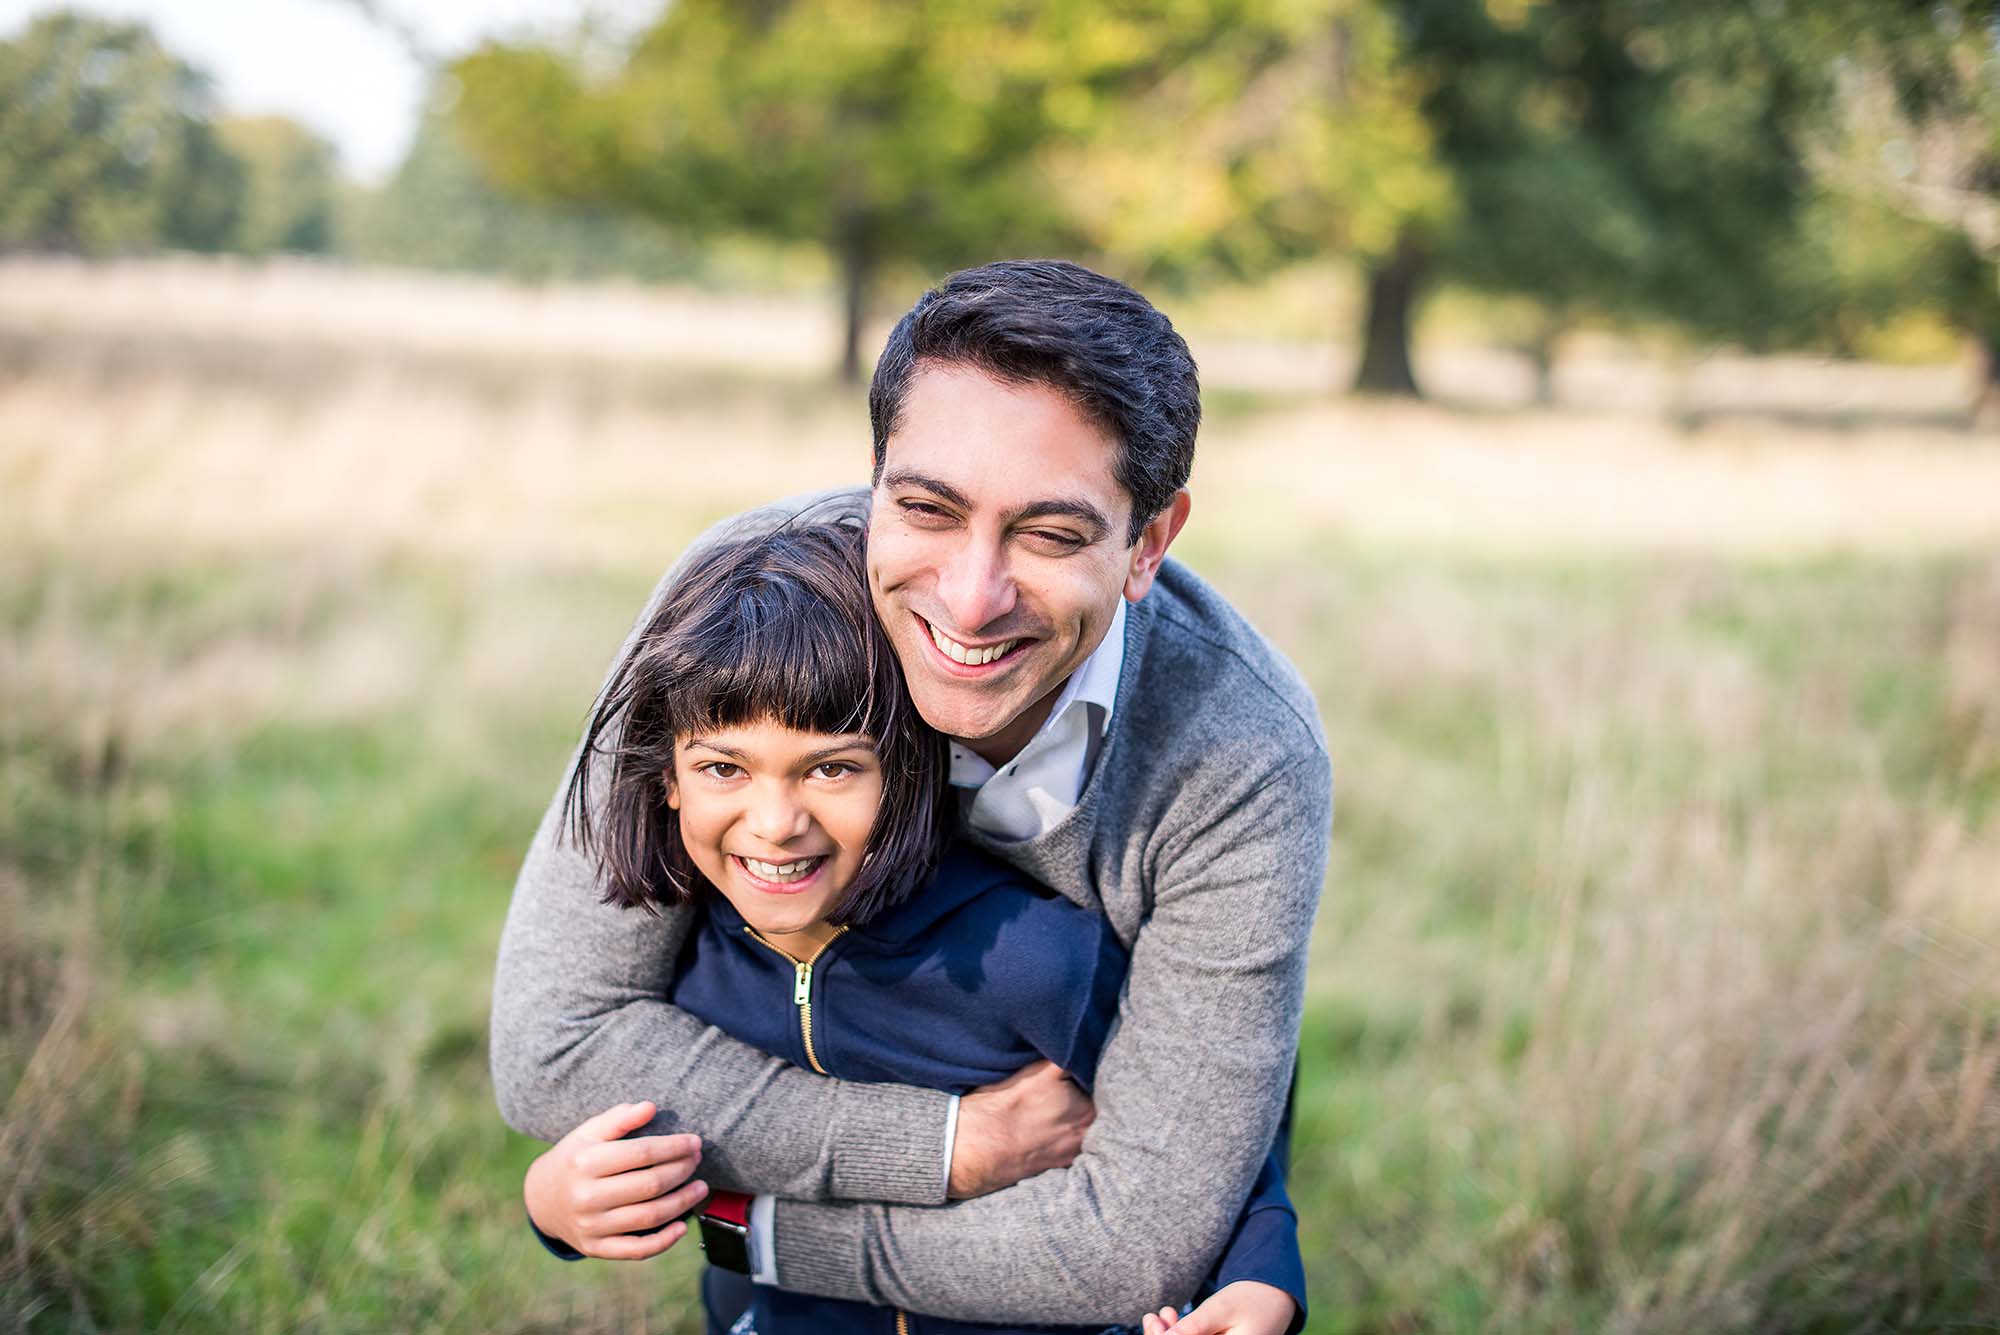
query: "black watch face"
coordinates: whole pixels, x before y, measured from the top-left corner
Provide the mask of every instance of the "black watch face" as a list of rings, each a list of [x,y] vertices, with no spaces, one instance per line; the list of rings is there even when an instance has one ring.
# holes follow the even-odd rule
[[[701,1245],[710,1263],[724,1269],[747,1275],[751,1273],[748,1245],[748,1230],[742,1226],[704,1216],[700,1218]]]

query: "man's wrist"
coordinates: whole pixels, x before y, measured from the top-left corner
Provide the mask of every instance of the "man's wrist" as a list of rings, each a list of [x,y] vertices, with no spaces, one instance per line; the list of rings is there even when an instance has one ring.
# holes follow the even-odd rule
[[[955,1097],[940,1091],[898,1085],[845,1082],[828,1139],[835,1155],[829,1182],[830,1195],[839,1199],[894,1204],[940,1205],[946,1201],[950,1162],[941,1155]]]

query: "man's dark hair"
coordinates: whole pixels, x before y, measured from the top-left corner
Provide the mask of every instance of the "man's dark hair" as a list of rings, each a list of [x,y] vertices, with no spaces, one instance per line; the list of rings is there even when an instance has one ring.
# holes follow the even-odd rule
[[[566,793],[565,817],[578,848],[597,851],[605,876],[605,902],[651,910],[714,890],[685,852],[678,813],[666,803],[677,740],[719,728],[769,720],[800,731],[866,735],[875,743],[884,792],[860,870],[828,917],[856,925],[908,897],[929,875],[949,833],[948,742],[918,715],[870,602],[863,556],[865,532],[857,523],[795,522],[768,534],[711,548],[691,560],[630,646],[596,703]],[[593,794],[592,770],[601,759],[611,766],[601,794]]]
[[[999,261],[954,273],[921,297],[893,329],[874,373],[869,396],[875,478],[879,481],[887,447],[911,383],[925,363],[974,367],[1007,383],[1043,383],[1061,392],[1119,442],[1113,474],[1133,500],[1129,545],[1189,480],[1200,413],[1198,375],[1189,349],[1167,319],[1134,289],[1082,266],[1059,260]]]

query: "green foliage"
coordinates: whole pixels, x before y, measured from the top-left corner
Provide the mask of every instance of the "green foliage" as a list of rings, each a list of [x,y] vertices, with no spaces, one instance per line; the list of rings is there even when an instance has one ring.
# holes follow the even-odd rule
[[[1149,16],[1145,40],[1166,58],[1127,73],[1113,86],[1119,100],[1099,107],[1078,145],[1055,156],[1057,182],[1093,244],[1122,269],[1159,277],[1256,276],[1292,260],[1337,252],[1370,264],[1389,255],[1405,232],[1445,227],[1457,211],[1452,184],[1436,158],[1432,132],[1419,113],[1423,86],[1404,59],[1403,40],[1387,10],[1370,0],[1238,0],[1205,8],[1166,4],[1136,7]]]
[[[0,44],[0,247],[35,247],[98,254],[166,246],[199,250],[220,250],[232,244],[243,204],[243,168],[219,142],[207,121],[209,105],[205,78],[163,50],[144,27],[60,12],[39,18],[15,41]]]
[[[277,116],[224,118],[215,124],[220,142],[242,163],[247,178],[244,206],[232,249],[260,256],[274,252],[323,253],[333,248],[338,179],[336,159],[332,145],[291,119]]]
[[[1083,239],[1042,174],[1040,152],[1097,114],[1097,94],[1164,58],[1142,27],[1083,5],[1038,7],[1012,3],[891,3],[886,0],[745,5],[726,0],[681,0],[607,73],[595,74],[574,54],[543,47],[488,46],[454,67],[465,91],[456,114],[474,154],[505,186],[536,197],[614,208],[699,233],[735,232],[825,247],[843,274],[848,319],[843,369],[857,372],[857,334],[872,283],[883,267],[906,262],[932,271],[1001,254],[1075,248]]]
[[[1528,296],[1559,312],[1667,320],[1698,333],[1763,343],[1781,335],[1800,309],[1782,283],[1792,271],[1773,261],[1795,240],[1805,177],[1801,137],[1822,81],[1812,67],[1816,55],[1792,31],[1811,27],[1810,15],[1731,4],[1586,3],[1582,0],[1392,0],[1426,89],[1424,112],[1463,200],[1463,224],[1436,240],[1442,273],[1485,292]]]
[[[530,280],[627,275],[647,279],[685,278],[697,263],[689,246],[655,223],[605,212],[527,202],[500,192],[460,145],[441,99],[435,97],[396,176],[378,190],[358,192],[349,200],[342,229],[343,253],[364,262],[439,269],[502,273]]]

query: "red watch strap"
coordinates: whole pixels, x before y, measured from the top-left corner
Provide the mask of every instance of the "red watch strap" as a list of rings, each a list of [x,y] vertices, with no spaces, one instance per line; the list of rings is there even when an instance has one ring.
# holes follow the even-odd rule
[[[749,1223],[749,1213],[752,1197],[748,1194],[726,1191],[712,1191],[699,1208],[700,1214],[748,1228]]]

